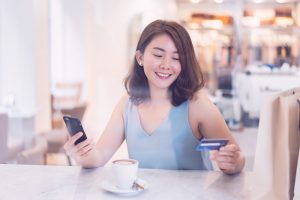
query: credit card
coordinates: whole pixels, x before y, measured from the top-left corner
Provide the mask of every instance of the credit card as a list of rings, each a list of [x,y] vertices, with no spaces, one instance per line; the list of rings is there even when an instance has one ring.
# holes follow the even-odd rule
[[[230,140],[226,139],[202,139],[198,145],[197,144],[196,150],[199,151],[215,150],[219,150],[222,146],[225,146],[228,142]]]

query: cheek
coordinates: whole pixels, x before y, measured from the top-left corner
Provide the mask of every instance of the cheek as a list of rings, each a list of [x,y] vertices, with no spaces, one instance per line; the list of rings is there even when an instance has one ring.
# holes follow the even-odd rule
[[[180,65],[176,65],[173,69],[176,74],[180,74],[181,70],[181,66]]]
[[[145,58],[144,59],[144,63],[143,63],[145,68],[146,66],[149,70],[155,68],[159,63],[159,62],[153,59]]]

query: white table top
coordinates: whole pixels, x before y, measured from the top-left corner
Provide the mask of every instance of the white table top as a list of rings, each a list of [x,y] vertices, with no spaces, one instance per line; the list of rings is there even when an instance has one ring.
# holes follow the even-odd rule
[[[185,171],[167,170],[139,169],[138,176],[147,182],[149,186],[146,190],[134,196],[121,196],[107,192],[101,188],[101,183],[109,178],[111,172],[109,167],[100,168],[87,170],[77,166],[48,166],[10,165],[0,164],[0,199],[6,200],[15,199],[28,199],[35,200],[51,199],[55,200],[64,199],[75,199],[82,200],[86,199],[90,200],[95,199],[146,199],[153,200],[157,199],[186,200],[221,200],[239,200],[250,199],[251,181],[252,172],[245,172],[235,175],[227,175],[217,171]]]

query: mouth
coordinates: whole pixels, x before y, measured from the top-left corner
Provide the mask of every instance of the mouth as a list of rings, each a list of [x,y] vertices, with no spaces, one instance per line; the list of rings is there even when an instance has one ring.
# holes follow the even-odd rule
[[[161,79],[168,79],[172,74],[165,73],[155,72],[156,75]]]

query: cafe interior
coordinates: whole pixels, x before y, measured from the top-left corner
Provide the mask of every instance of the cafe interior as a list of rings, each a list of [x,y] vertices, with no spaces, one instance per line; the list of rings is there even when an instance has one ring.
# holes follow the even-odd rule
[[[124,92],[123,80],[130,67],[140,33],[147,24],[156,19],[175,20],[185,27],[191,36],[198,61],[207,81],[205,87],[212,101],[219,109],[246,156],[246,171],[252,171],[254,162],[261,107],[265,95],[300,86],[300,2],[296,0],[131,0],[118,1],[90,0],[85,1],[77,0],[0,0],[0,164],[54,165],[77,165],[74,161],[64,153],[63,145],[68,138],[68,133],[62,119],[63,115],[70,115],[80,119],[88,136],[97,139],[101,135],[114,107]],[[123,145],[112,159],[127,157],[126,145]]]

